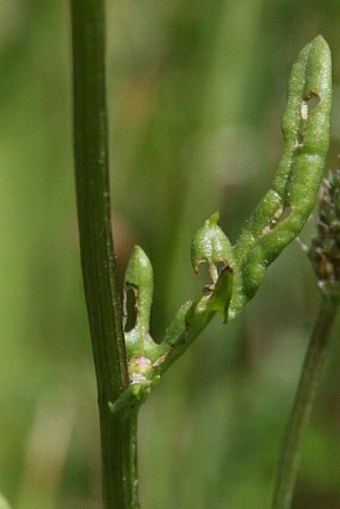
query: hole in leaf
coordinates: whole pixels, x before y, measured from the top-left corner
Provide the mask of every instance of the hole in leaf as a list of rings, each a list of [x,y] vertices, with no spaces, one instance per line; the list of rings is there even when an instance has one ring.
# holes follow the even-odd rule
[[[306,121],[309,117],[312,111],[316,108],[320,101],[320,96],[316,93],[312,91],[310,91],[304,98],[302,102],[301,103],[301,118]]]
[[[274,229],[277,225],[281,223],[290,216],[291,212],[291,208],[288,204],[283,210],[279,209],[270,224],[269,224],[264,228],[263,229],[260,236],[264,236]]]
[[[297,142],[298,143],[298,147],[302,147],[304,142],[304,136],[301,132],[300,134],[299,132]]]
[[[284,221],[290,216],[292,211],[291,206],[286,206],[283,211],[278,221],[278,224],[283,222]]]
[[[136,324],[137,314],[137,294],[138,290],[135,286],[127,285],[125,289],[124,304],[124,328],[125,332],[128,332],[134,328]]]

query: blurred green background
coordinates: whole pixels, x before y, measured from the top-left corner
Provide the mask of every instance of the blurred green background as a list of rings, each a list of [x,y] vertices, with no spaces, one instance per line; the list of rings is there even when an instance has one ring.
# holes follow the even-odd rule
[[[204,219],[219,208],[223,228],[234,241],[242,223],[269,186],[282,150],[280,127],[290,68],[302,46],[320,32],[327,38],[333,52],[335,84],[331,150],[327,167],[336,167],[340,135],[340,5],[338,1],[258,0],[107,0],[108,79],[114,235],[121,271],[135,242],[141,244],[153,261],[155,274],[154,335],[159,337],[179,305],[197,291],[203,282],[194,276],[189,259],[190,240]],[[100,509],[100,468],[95,384],[80,272],[72,161],[70,25],[67,0],[0,0],[0,432],[0,490],[17,509]],[[262,509],[269,506],[274,468],[311,328],[320,300],[309,262],[296,241],[288,248],[270,270],[260,291],[241,316],[225,328],[217,318],[182,360],[169,371],[141,411],[139,452],[142,508],[147,509]],[[338,327],[334,332],[334,339],[305,444],[294,504],[295,509],[340,509],[340,420]],[[312,220],[301,237],[308,243],[314,229]]]

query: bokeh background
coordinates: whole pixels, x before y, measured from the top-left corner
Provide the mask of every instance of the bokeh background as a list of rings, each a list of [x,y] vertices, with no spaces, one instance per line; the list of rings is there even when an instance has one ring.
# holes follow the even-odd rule
[[[153,333],[159,338],[179,305],[197,292],[203,281],[193,275],[189,258],[190,239],[204,220],[217,209],[221,211],[221,225],[234,241],[244,220],[271,183],[282,149],[280,126],[290,68],[302,46],[321,32],[332,47],[334,62],[334,105],[332,123],[332,145],[327,168],[337,167],[340,138],[340,3],[332,0],[107,0],[107,56],[114,236],[122,272],[134,243],[140,243],[153,261],[155,277]],[[100,465],[95,383],[79,265],[72,155],[70,25],[67,0],[0,0],[0,490],[16,509],[100,509]],[[262,509],[269,506],[274,469],[309,335],[318,309],[319,295],[310,265],[297,241],[293,243],[270,269],[261,290],[239,318],[226,327],[217,318],[184,357],[168,372],[141,411],[139,451],[142,507],[146,509]],[[338,323],[305,443],[293,508],[298,509],[340,509],[340,423],[339,374],[340,352]],[[314,230],[312,218],[301,236],[308,243]]]

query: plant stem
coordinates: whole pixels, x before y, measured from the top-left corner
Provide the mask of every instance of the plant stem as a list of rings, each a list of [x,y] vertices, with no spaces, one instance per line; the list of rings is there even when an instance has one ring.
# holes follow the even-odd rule
[[[122,320],[121,301],[117,284],[115,257],[112,236],[109,178],[108,143],[105,84],[105,0],[70,0],[71,9],[73,56],[74,134],[75,168],[81,259],[87,309],[90,328],[97,383],[103,470],[103,496],[105,509],[133,509],[138,508],[136,454],[136,411],[123,413],[119,416],[113,416],[109,408],[109,402],[114,402],[128,385],[128,374]]]
[[[318,317],[317,317],[307,350],[303,367],[295,399],[282,448],[277,472],[276,485],[273,498],[272,509],[290,509],[295,483],[300,462],[304,434],[310,418],[312,408],[330,340],[330,334],[336,315],[338,307],[338,301],[335,299],[323,297]]]

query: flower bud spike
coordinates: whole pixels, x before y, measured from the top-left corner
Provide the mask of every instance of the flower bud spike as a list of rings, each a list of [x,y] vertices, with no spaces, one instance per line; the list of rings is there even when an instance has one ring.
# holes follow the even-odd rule
[[[333,172],[329,172],[328,176],[324,179],[319,199],[319,211],[318,234],[314,237],[308,254],[312,264],[318,280],[318,285],[325,295],[340,298],[340,198],[340,168]]]

